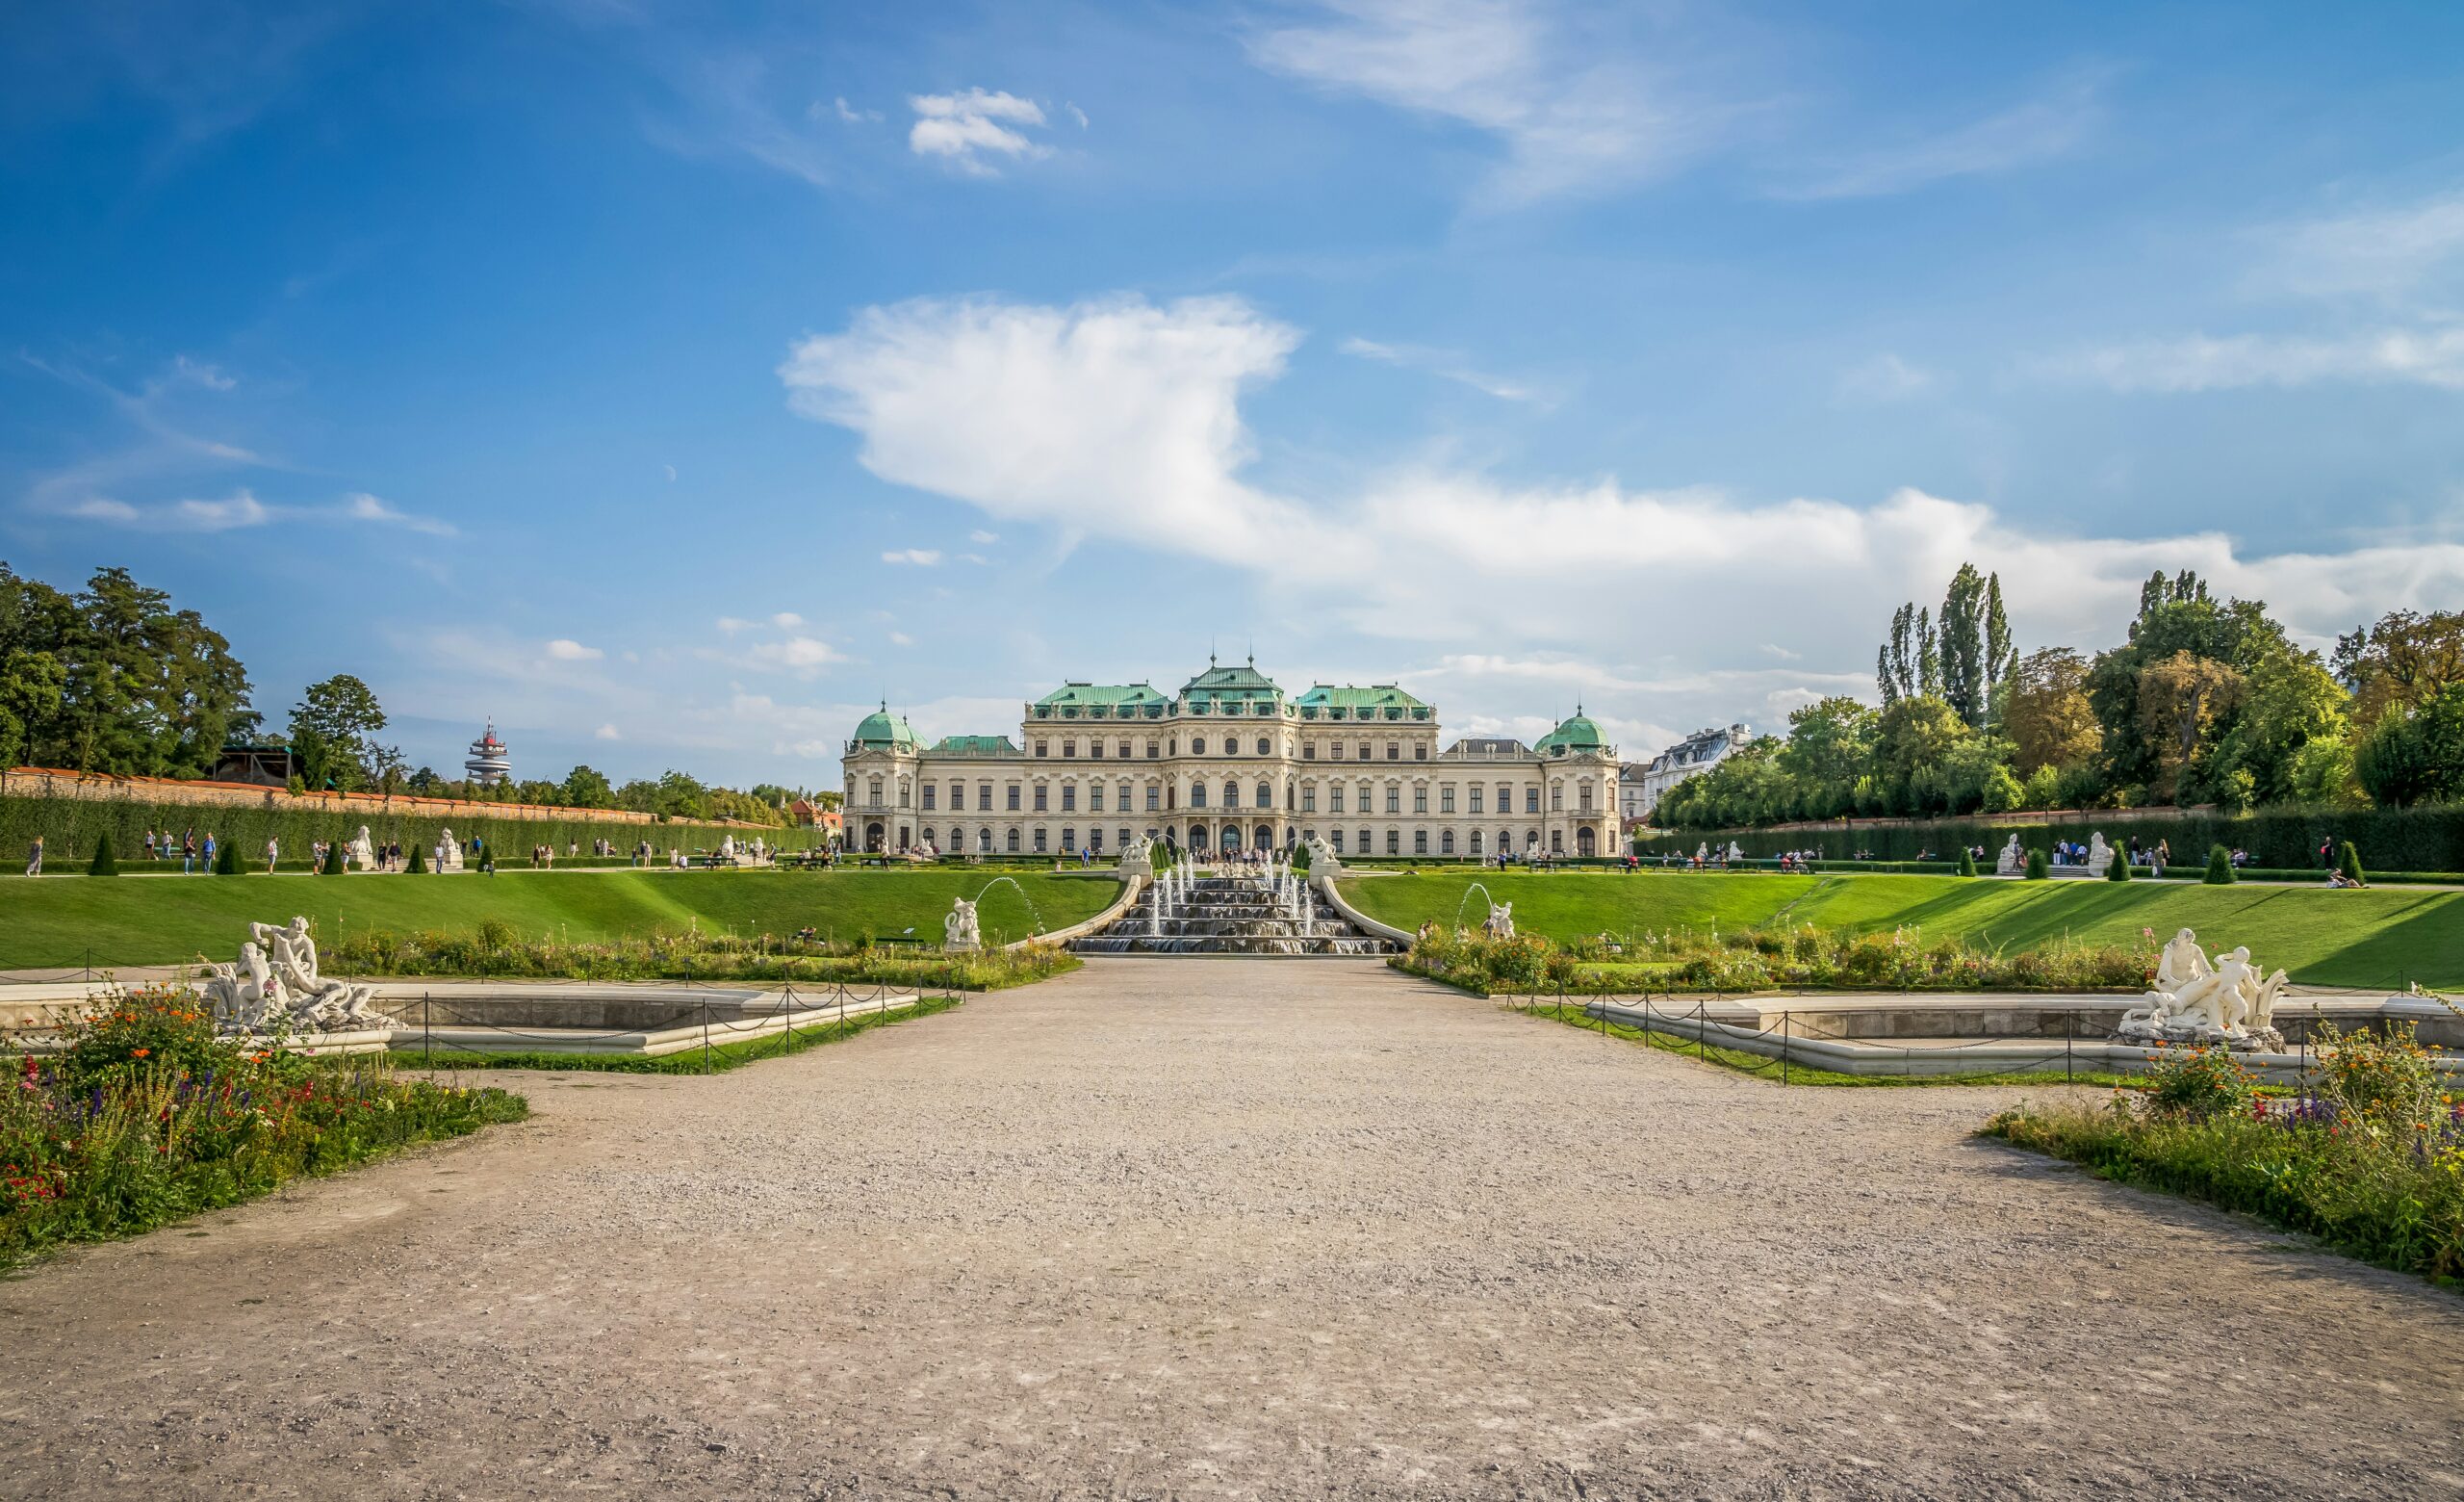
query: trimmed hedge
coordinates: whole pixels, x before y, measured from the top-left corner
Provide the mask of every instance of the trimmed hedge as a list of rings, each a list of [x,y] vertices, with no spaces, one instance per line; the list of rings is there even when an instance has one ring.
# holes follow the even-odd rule
[[[593,811],[576,810],[571,819],[527,820],[458,812],[450,816],[158,802],[147,798],[90,799],[13,791],[0,795],[0,846],[23,850],[40,834],[53,850],[93,849],[99,841],[140,851],[145,830],[213,832],[220,848],[253,851],[260,865],[268,839],[279,839],[285,850],[307,850],[314,841],[347,842],[364,823],[378,845],[397,840],[406,847],[433,846],[440,827],[449,826],[464,842],[482,835],[490,846],[521,851],[537,842],[588,847],[594,839],[611,839],[623,852],[644,839],[658,846],[714,847],[730,832],[743,840],[757,834],[771,844],[796,848],[824,842],[821,830],[746,829],[693,823],[623,823],[591,817]]]
[[[2238,815],[2196,811],[2173,813],[2066,811],[2042,815],[2039,821],[1988,823],[1968,818],[1883,823],[1863,820],[1823,828],[1687,830],[1638,840],[1635,848],[1650,857],[1665,851],[1688,855],[1700,842],[1722,847],[1732,839],[1753,857],[1771,857],[1787,850],[1818,845],[1827,855],[1868,851],[1879,862],[1910,860],[1921,851],[1945,853],[1975,844],[1997,851],[2016,833],[2023,848],[2064,840],[2085,844],[2096,831],[2124,851],[2134,836],[2145,846],[2169,841],[2176,867],[2194,865],[2199,851],[2218,843],[2248,851],[2254,866],[2315,872],[2323,882],[2327,868],[2320,858],[2321,843],[2351,842],[2371,871],[2448,872],[2464,868],[2464,805],[2348,811],[2278,808]]]

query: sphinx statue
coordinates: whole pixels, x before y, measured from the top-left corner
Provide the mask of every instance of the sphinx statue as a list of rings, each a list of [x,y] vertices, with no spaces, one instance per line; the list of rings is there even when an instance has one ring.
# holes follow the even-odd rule
[[[458,872],[464,868],[463,850],[449,825],[440,829],[434,850],[434,869],[439,872]]]
[[[1996,866],[1996,874],[2003,876],[2019,875],[2025,868],[2025,855],[2021,848],[2018,835],[2014,834],[1998,856]]]
[[[377,868],[377,862],[369,826],[362,824],[359,828],[356,836],[348,844],[348,860],[350,865],[363,871],[372,871]]]

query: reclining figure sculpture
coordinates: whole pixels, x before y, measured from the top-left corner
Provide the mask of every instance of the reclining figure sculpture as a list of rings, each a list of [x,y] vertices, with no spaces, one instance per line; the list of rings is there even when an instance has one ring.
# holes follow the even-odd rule
[[[209,966],[203,988],[218,1026],[224,1031],[254,1033],[273,1031],[315,1032],[390,1029],[402,1024],[371,1006],[372,986],[321,977],[316,946],[306,917],[295,917],[288,926],[250,923],[250,939],[242,945],[238,961]]]

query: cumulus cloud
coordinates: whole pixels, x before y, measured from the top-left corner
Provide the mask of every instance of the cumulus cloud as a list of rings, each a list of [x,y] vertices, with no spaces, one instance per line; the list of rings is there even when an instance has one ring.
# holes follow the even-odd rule
[[[2151,571],[2195,568],[2220,589],[2264,599],[2316,640],[2393,605],[2451,599],[2464,589],[2464,546],[2437,543],[2256,557],[2215,531],[2138,538],[2077,538],[2041,533],[2002,519],[1990,507],[1902,488],[1865,506],[1824,498],[1745,499],[1717,488],[1636,490],[1613,481],[1516,483],[1427,466],[1380,474],[1348,495],[1305,500],[1253,484],[1243,474],[1254,449],[1239,408],[1244,391],[1277,375],[1299,334],[1230,298],[1155,305],[1116,298],[1063,308],[974,300],[912,302],[862,312],[846,333],[804,340],[779,371],[797,411],[857,432],[860,461],[882,479],[973,505],[988,514],[1243,569],[1262,590],[1372,634],[1436,645],[1481,640],[1590,655],[1602,640],[1648,639],[1672,661],[1698,661],[1767,695],[1862,682],[1891,607],[1936,594],[1964,559],[1998,572],[2023,637],[2033,642],[2107,642]],[[1753,601],[1758,633],[1740,638],[1731,620],[1739,600]],[[1806,662],[1773,667],[1760,643],[1805,651]]]
[[[620,741],[623,738],[617,726],[612,723],[602,723],[594,733],[594,738],[604,741]]]
[[[1042,127],[1046,122],[1042,109],[1033,100],[977,88],[962,93],[913,95],[908,101],[917,117],[909,134],[910,147],[915,154],[941,157],[960,169],[975,175],[992,175],[996,170],[987,154],[1025,160],[1048,155],[1051,149],[1029,139],[1023,127]]]
[[[547,642],[547,655],[552,660],[563,661],[579,661],[598,660],[605,658],[603,650],[588,646],[570,638],[557,638]]]
[[[886,551],[881,555],[884,563],[929,567],[938,565],[942,560],[942,554],[937,550],[911,548]]]

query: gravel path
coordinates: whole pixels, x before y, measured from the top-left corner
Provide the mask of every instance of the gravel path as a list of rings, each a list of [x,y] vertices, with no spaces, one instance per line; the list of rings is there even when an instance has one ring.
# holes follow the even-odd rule
[[[721,1077],[529,1076],[534,1121],[38,1269],[0,1286],[0,1493],[22,1497],[1038,1496],[2438,1496],[2464,1489],[2464,1301],[2221,1215],[2114,1186],[1965,1134],[2011,1091],[1782,1089],[1493,1008],[1360,963],[1126,960]]]

